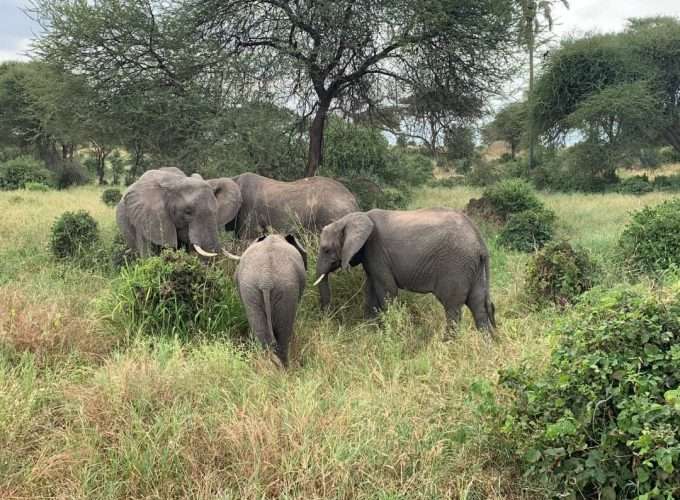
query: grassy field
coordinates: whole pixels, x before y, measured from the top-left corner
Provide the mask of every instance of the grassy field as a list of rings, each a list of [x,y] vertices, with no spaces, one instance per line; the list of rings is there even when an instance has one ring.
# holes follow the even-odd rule
[[[47,249],[51,223],[63,211],[84,208],[98,220],[104,240],[111,240],[115,231],[114,212],[100,201],[100,190],[91,187],[46,193],[19,191],[0,194],[0,498],[225,498],[292,498],[425,499],[540,498],[542,494],[522,479],[509,451],[485,432],[483,408],[500,369],[524,359],[539,366],[549,353],[551,339],[545,334],[558,313],[550,309],[536,312],[527,306],[523,293],[523,275],[527,256],[499,249],[492,230],[483,228],[492,253],[493,296],[496,306],[501,340],[492,342],[473,330],[467,310],[458,338],[445,336],[443,311],[431,296],[406,294],[374,323],[360,320],[362,270],[338,274],[332,281],[337,309],[327,315],[318,312],[316,290],[308,289],[299,313],[291,370],[281,373],[260,350],[218,342],[145,341],[110,327],[98,311],[116,276],[52,262]],[[654,193],[639,197],[622,195],[542,195],[546,204],[558,213],[561,235],[588,248],[605,269],[604,280],[614,282],[623,279],[612,258],[619,235],[632,210],[662,201],[670,195]],[[412,205],[462,207],[480,191],[469,188],[420,190]]]

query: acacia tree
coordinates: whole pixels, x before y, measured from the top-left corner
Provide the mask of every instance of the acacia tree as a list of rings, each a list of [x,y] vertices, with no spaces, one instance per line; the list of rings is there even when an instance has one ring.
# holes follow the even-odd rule
[[[525,133],[527,114],[527,102],[517,102],[511,103],[499,111],[491,122],[483,128],[482,135],[485,142],[490,143],[496,140],[501,140],[506,142],[510,145],[512,159],[515,159],[516,154]]]
[[[276,68],[274,86],[289,88],[306,115],[313,116],[309,129],[309,151],[305,176],[314,176],[322,160],[324,127],[332,107],[357,110],[384,102],[389,96],[390,83],[396,82],[405,87],[419,88],[419,67],[424,63],[432,71],[431,88],[441,95],[453,94],[473,88],[477,90],[492,88],[504,78],[514,40],[515,4],[507,0],[399,0],[339,0],[334,2],[323,0],[192,0],[191,17],[205,36],[225,48],[231,56],[261,62],[249,76],[261,82]],[[469,85],[462,89],[455,85],[463,81]]]

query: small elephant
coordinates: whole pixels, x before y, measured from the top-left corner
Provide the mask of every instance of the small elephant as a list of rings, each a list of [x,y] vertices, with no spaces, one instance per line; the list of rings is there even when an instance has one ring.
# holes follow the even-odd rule
[[[267,348],[272,348],[284,366],[288,367],[288,356],[289,344],[293,334],[297,305],[303,294],[306,280],[307,254],[304,248],[292,234],[284,236],[273,234],[260,237],[251,244],[241,256],[235,274],[235,278],[239,294],[245,308],[250,327],[261,344]]]
[[[240,191],[231,179],[222,179],[209,183],[197,175],[188,177],[177,167],[165,167],[146,172],[127,189],[116,209],[116,221],[130,249],[139,255],[146,256],[155,253],[162,247],[195,249],[201,255],[213,257],[219,250],[218,229],[236,216],[241,204]]]
[[[383,309],[388,298],[396,296],[399,288],[421,293],[433,293],[445,309],[447,320],[454,325],[459,322],[463,303],[467,305],[474,317],[477,328],[491,331],[495,328],[494,307],[490,297],[489,253],[477,227],[464,214],[445,208],[434,208],[409,211],[375,210],[352,213],[323,228],[317,262],[317,282],[337,269],[362,264],[366,274],[365,291],[365,313],[370,316]]]

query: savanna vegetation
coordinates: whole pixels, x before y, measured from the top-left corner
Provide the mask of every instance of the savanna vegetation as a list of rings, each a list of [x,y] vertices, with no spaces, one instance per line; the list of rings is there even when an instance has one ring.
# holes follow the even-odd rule
[[[29,62],[0,65],[0,498],[328,498],[393,499],[674,498],[680,496],[680,343],[680,182],[677,97],[680,78],[680,20],[669,17],[630,20],[623,32],[570,38],[546,45],[552,21],[551,0],[343,1],[113,1],[35,0],[30,11],[43,29]],[[251,172],[285,181],[318,174],[338,179],[354,193],[361,209],[447,207],[465,211],[479,227],[491,254],[491,289],[498,327],[493,337],[477,331],[467,309],[455,333],[447,328],[443,309],[433,296],[404,292],[373,320],[362,317],[362,269],[332,275],[333,308],[320,311],[318,290],[308,285],[298,311],[289,369],[281,369],[253,339],[233,279],[235,263],[221,258],[208,263],[180,249],[140,259],[128,249],[116,223],[115,208],[128,186],[150,169],[173,164],[208,178]],[[528,93],[488,116],[489,100],[520,71],[528,75]],[[319,237],[302,231],[312,284]],[[220,237],[236,252],[248,244],[220,231]],[[504,153],[491,154],[498,140]]]

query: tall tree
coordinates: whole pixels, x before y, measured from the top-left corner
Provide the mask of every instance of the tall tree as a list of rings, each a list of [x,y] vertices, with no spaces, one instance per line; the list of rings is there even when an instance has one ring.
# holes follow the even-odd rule
[[[517,102],[509,104],[498,112],[492,121],[483,128],[482,135],[485,142],[490,143],[497,140],[501,140],[507,142],[510,147],[512,159],[515,159],[516,154],[526,130],[527,112],[527,102]]]
[[[310,118],[308,159],[305,174],[314,176],[322,160],[324,128],[329,114],[335,109],[355,112],[386,103],[395,85],[418,90],[424,67],[429,73],[427,86],[442,96],[496,89],[505,80],[516,38],[517,7],[513,0],[192,0],[168,3],[161,0],[103,0],[93,3],[82,0],[36,0],[36,14],[47,33],[39,45],[44,56],[57,58],[74,71],[88,76],[95,88],[120,93],[143,82],[169,87],[180,100],[191,94],[204,95],[216,114],[226,100],[253,101],[255,96],[298,108],[302,115]]]
[[[521,40],[527,49],[529,60],[529,105],[531,108],[533,100],[534,78],[534,60],[537,38],[543,30],[544,26],[543,22],[547,23],[547,28],[550,32],[553,26],[552,7],[556,0],[518,0],[522,10],[521,25]],[[529,146],[528,159],[529,169],[533,168],[534,161],[535,135],[533,121],[530,115],[527,123],[528,127],[527,133]],[[558,0],[567,8],[569,8],[568,0]]]

